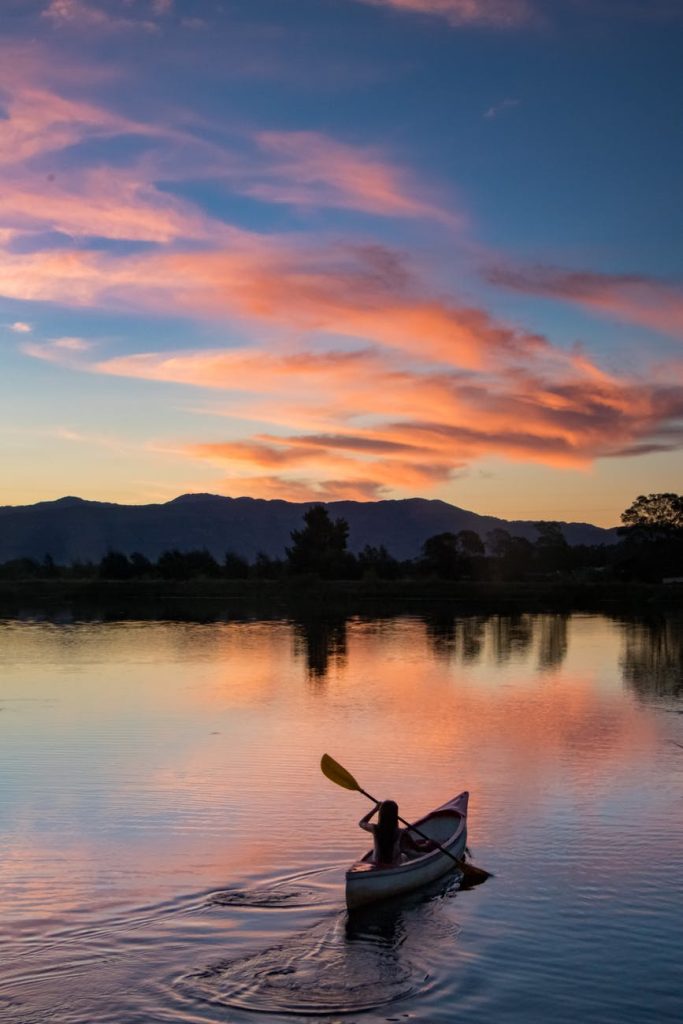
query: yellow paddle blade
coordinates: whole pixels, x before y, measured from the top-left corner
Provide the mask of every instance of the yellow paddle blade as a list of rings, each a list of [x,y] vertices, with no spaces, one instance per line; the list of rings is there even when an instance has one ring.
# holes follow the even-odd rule
[[[320,765],[322,771],[331,781],[340,786],[349,790],[356,791],[360,791],[360,786],[351,774],[331,757],[327,754],[323,754]]]

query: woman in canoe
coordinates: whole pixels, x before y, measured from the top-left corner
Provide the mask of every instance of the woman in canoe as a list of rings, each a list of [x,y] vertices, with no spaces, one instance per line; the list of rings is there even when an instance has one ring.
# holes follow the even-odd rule
[[[375,863],[387,866],[400,863],[403,853],[411,854],[428,852],[434,847],[430,842],[414,838],[407,829],[401,829],[398,824],[398,806],[394,800],[385,800],[376,804],[359,822],[359,826],[373,835],[374,844],[373,859]],[[378,812],[377,824],[371,824],[370,819]]]

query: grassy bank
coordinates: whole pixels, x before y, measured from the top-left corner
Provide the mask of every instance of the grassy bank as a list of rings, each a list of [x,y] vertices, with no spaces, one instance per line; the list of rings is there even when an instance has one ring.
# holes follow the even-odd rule
[[[683,585],[670,585],[536,581],[532,583],[468,582],[401,580],[323,581],[304,577],[281,581],[255,580],[198,580],[184,581],[142,580],[124,581],[47,579],[19,581],[0,581],[0,617],[40,617],[72,619],[177,619],[204,620],[251,617],[295,617],[303,614],[386,615],[415,612],[419,613],[436,606],[450,609],[455,614],[481,613],[566,612],[570,611],[643,613],[683,606]]]

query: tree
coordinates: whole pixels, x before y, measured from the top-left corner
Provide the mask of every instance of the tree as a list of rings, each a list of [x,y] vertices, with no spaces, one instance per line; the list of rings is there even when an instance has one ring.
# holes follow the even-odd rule
[[[233,552],[228,551],[225,556],[223,566],[223,575],[229,579],[246,579],[249,575],[249,565],[246,559]]]
[[[458,541],[456,535],[447,531],[428,538],[422,545],[423,563],[425,570],[436,575],[442,579],[455,579],[459,576],[460,564],[460,556],[458,548]]]
[[[163,579],[185,580],[190,578],[189,568],[183,553],[176,549],[169,549],[162,552],[157,561],[157,570]]]
[[[130,560],[132,575],[138,578],[153,575],[153,566],[150,560],[140,552],[133,552],[130,556]]]
[[[532,563],[534,549],[530,541],[523,537],[513,536],[506,530],[500,528],[496,528],[487,534],[487,545],[492,554],[495,561],[492,569],[494,576],[507,580],[524,579]]]
[[[99,566],[99,575],[101,579],[118,580],[126,580],[130,578],[132,574],[132,567],[127,555],[119,551],[110,550],[102,559]]]
[[[400,573],[400,565],[397,560],[390,555],[384,545],[376,546],[366,545],[358,556],[358,562],[360,574],[383,579],[397,579]]]
[[[220,568],[210,552],[205,549],[182,552],[173,548],[162,553],[157,562],[157,568],[163,579],[185,580],[200,577],[216,577],[220,575]]]
[[[332,578],[348,575],[354,558],[347,552],[348,523],[340,518],[332,521],[326,508],[320,504],[309,509],[304,515],[305,528],[291,532],[292,546],[286,549],[289,571],[295,574],[304,573],[317,573],[325,578]]]
[[[535,547],[536,558],[540,572],[555,572],[568,569],[571,558],[571,550],[566,540],[560,523],[553,521],[539,521],[534,524],[539,534]]]
[[[0,566],[0,579],[14,580],[38,578],[41,573],[41,567],[39,563],[33,559],[24,557],[7,561]]]
[[[495,528],[486,534],[486,544],[491,555],[495,558],[500,559],[504,558],[508,550],[513,537],[508,531],[501,528]]]
[[[641,494],[634,501],[621,515],[621,520],[624,525],[621,532],[634,528],[641,534],[652,537],[666,537],[679,530],[683,530],[683,496],[672,493],[653,493],[646,496]]]
[[[284,573],[284,564],[282,560],[272,558],[264,552],[259,551],[254,562],[253,571],[256,578],[263,579],[279,579],[283,577]]]
[[[465,529],[458,532],[456,537],[458,548],[464,555],[473,556],[479,556],[484,555],[485,549],[484,545],[479,534],[472,530]]]
[[[652,581],[656,581],[666,576],[678,576],[683,568],[683,496],[672,493],[657,493],[646,495],[640,495],[621,516],[623,525],[618,532],[625,537],[621,548],[624,556],[615,568],[621,577]]]
[[[60,571],[53,558],[50,553],[46,553],[41,568],[41,577],[48,579],[52,579],[56,578],[60,575]]]

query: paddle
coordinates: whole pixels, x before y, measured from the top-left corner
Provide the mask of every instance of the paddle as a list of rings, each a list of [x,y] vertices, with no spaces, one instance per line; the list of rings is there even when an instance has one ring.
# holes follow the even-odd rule
[[[347,790],[352,790],[363,795],[375,804],[380,803],[362,788],[358,784],[349,771],[328,755],[324,754],[321,760],[321,768],[324,774],[333,782]],[[454,862],[462,871],[466,871],[471,874],[480,874],[482,882],[489,877],[489,873],[480,867],[476,867],[457,857],[435,840],[425,834],[418,828],[398,815],[399,822],[432,844]]]

